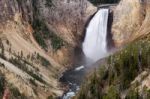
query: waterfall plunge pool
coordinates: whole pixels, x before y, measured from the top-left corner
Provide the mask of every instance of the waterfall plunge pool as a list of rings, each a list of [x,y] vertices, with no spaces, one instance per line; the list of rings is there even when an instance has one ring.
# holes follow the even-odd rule
[[[108,50],[108,42],[112,41],[111,40],[107,40],[108,38],[108,31],[109,33],[108,29],[110,25],[108,22],[109,22],[109,9],[105,8],[103,8],[97,11],[97,12],[90,21],[87,27],[86,28],[86,33],[84,41],[82,45],[82,51],[79,52],[82,52],[77,54],[79,54],[79,58],[78,56],[76,63],[81,62],[81,64],[76,65],[75,68],[70,69],[63,73],[63,75],[60,79],[60,82],[67,85],[68,89],[68,90],[65,91],[64,94],[61,99],[71,99],[80,89],[80,85],[83,84],[85,78],[87,74],[95,68],[97,68],[100,64],[104,64],[105,63],[105,59],[102,59],[106,57],[111,53]],[[84,54],[85,55],[80,55],[80,54]],[[83,63],[80,61],[84,61]],[[97,61],[100,60],[101,58],[101,61]]]

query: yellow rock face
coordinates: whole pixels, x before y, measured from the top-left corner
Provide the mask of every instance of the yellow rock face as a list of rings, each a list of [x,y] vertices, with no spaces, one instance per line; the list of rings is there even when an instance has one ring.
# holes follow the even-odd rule
[[[146,35],[149,31],[150,33],[149,27],[148,27],[150,23],[149,24],[150,20],[149,12],[150,14],[149,8],[150,10],[150,3],[149,5],[148,0],[143,2],[140,2],[140,0],[122,0],[118,6],[116,8],[114,12],[114,19],[112,28],[113,38],[114,41],[116,46],[119,46],[126,43],[134,40],[139,37],[143,35]]]

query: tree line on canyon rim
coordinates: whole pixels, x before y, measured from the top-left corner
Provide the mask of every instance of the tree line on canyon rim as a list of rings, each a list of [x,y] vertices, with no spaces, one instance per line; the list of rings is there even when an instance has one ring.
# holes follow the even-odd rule
[[[117,3],[121,0],[88,0],[95,5],[104,4],[108,4]]]

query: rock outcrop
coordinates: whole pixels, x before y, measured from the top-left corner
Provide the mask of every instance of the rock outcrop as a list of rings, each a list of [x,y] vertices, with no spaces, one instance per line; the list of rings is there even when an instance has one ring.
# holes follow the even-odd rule
[[[122,0],[119,4],[114,11],[114,18],[112,28],[113,39],[115,43],[116,46],[121,46],[119,45],[125,44],[134,40],[140,37],[148,34],[149,32],[150,34],[150,28],[148,27],[150,24],[150,5],[149,0]]]
[[[79,41],[79,39],[81,36],[83,32],[84,26],[86,23],[89,17],[96,12],[97,8],[95,7],[90,3],[86,0],[58,0],[56,1],[54,0],[50,2],[51,4],[48,5],[49,2],[46,0],[25,0],[27,1],[15,0],[12,1],[8,0],[1,0],[0,5],[0,11],[2,12],[0,15],[0,20],[2,25],[2,21],[5,25],[8,20],[17,21],[23,21],[31,24],[36,16],[35,15],[35,13],[38,13],[38,15],[36,14],[39,17],[44,20],[48,24],[49,28],[59,35],[62,38],[68,43],[74,46],[76,46]]]
[[[90,16],[95,13],[97,9],[90,3],[86,0],[56,0],[58,1],[52,0],[25,0],[27,1],[15,0],[11,1],[7,0],[1,0],[0,3],[0,9],[2,13],[0,15],[0,22],[1,20],[0,28],[4,29],[3,28],[9,25],[10,21],[17,25],[22,26],[31,33],[24,32],[23,35],[26,39],[30,40],[30,36],[32,39],[32,37],[34,30],[32,27],[32,25],[37,18],[41,20],[46,24],[50,31],[54,32],[56,35],[65,41],[68,45],[57,51],[52,51],[52,47],[50,46],[48,48],[48,54],[53,57],[61,64],[69,65],[68,64],[70,59],[63,59],[58,57],[67,57],[71,55],[68,53],[72,53],[74,47],[79,46],[80,46],[81,40],[83,33],[85,25]],[[49,43],[51,42],[47,41],[46,40],[47,45],[50,45]],[[37,45],[39,44],[33,43]]]
[[[44,19],[48,21],[47,22],[51,29],[56,33],[68,43],[74,46],[79,46],[77,45],[81,43],[80,41],[81,37],[83,34],[84,27],[89,17],[90,16],[94,14],[96,12],[97,8],[93,6],[93,5],[86,0],[53,0],[53,4],[52,7],[45,7],[44,9],[40,9],[41,15],[43,15]],[[44,6],[44,1],[43,4]]]
[[[28,97],[31,97],[36,99],[40,98],[47,99],[48,95],[52,95],[57,96],[63,94],[59,86],[58,79],[59,74],[65,70],[65,67],[69,60],[71,60],[73,50],[80,42],[81,37],[84,29],[84,26],[91,15],[96,12],[96,8],[86,0],[0,0],[0,56],[6,61],[8,61],[8,65],[10,64],[15,66],[21,70],[23,74],[24,72],[31,76],[32,79],[27,79],[17,74],[9,69],[10,66],[5,66],[5,68],[1,67],[1,72],[6,76],[7,82],[18,88],[20,92],[24,94]],[[53,50],[49,42],[45,40],[47,44],[50,45],[46,51],[38,44],[33,36],[35,30],[33,27],[33,22],[37,19],[45,23],[47,28],[51,31],[57,36],[67,43],[66,45],[56,51]],[[30,94],[24,92],[29,90]],[[39,88],[35,89],[35,84]],[[16,81],[20,81],[17,84]],[[43,84],[36,83],[38,82]],[[38,32],[38,30],[35,31]]]

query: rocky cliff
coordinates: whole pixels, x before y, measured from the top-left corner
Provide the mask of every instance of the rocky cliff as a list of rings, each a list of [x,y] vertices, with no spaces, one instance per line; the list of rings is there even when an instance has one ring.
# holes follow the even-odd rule
[[[18,89],[21,92],[19,93],[25,95],[29,99],[29,97],[37,99],[45,99],[49,96],[58,96],[62,94],[61,88],[59,86],[58,80],[59,74],[65,70],[72,62],[73,56],[73,51],[75,47],[80,46],[85,26],[90,16],[96,12],[97,8],[90,3],[86,0],[0,0],[0,58],[0,76],[3,75],[6,80],[6,87],[12,88],[12,86]],[[113,35],[113,39],[116,46],[121,46],[119,45],[125,44],[138,38],[146,35],[150,33],[150,27],[149,29],[150,21],[150,5],[149,0],[122,0],[119,4],[113,11],[113,21],[111,30]],[[8,85],[12,85],[11,87]]]
[[[52,29],[62,38],[68,43],[74,46],[75,46],[81,43],[80,40],[83,33],[84,27],[89,17],[90,16],[96,12],[97,8],[95,7],[86,0],[58,0],[53,2],[54,5],[50,8],[40,9],[41,12],[45,20],[47,20],[47,22],[51,28]]]
[[[124,43],[124,44],[128,42],[132,41],[140,37],[148,34],[149,32],[150,34],[150,28],[148,27],[150,23],[149,24],[150,16],[150,5],[149,0],[122,0],[119,4],[114,11],[114,16],[113,23],[112,27],[113,39],[116,45],[118,46]]]
[[[86,0],[0,0],[0,34],[0,74],[2,74],[6,80],[6,85],[10,90],[12,94],[18,90],[20,95],[22,96],[26,95],[27,99],[31,98],[40,99],[45,99],[49,96],[61,96],[62,92],[59,86],[58,79],[60,73],[64,71],[66,66],[71,63],[72,55],[74,49],[80,42],[81,36],[84,30],[84,26],[89,18],[96,10],[96,8]],[[14,96],[13,96],[15,98],[19,98]]]

